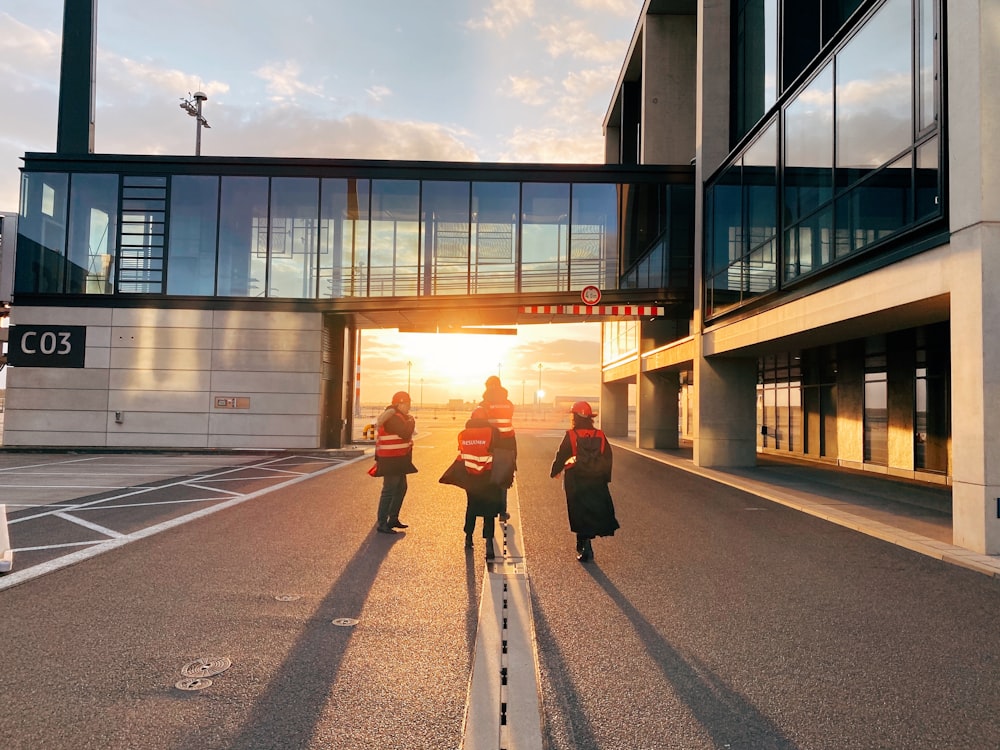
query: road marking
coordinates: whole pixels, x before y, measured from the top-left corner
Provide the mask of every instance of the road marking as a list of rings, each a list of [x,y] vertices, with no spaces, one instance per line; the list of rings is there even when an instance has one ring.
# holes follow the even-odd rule
[[[283,489],[365,459],[369,455],[362,455],[354,458],[340,459],[320,469],[244,495],[237,496],[198,510],[125,535],[95,543],[86,548],[31,567],[24,570],[12,572],[0,579],[0,591],[91,558],[133,542],[162,532],[257,498],[278,490]],[[174,483],[145,488],[111,498],[104,498],[80,505],[78,507],[92,506],[96,504],[124,497],[141,494],[166,487],[185,485],[183,480]],[[38,514],[33,518],[55,515],[57,512]],[[246,466],[231,470],[238,471]]]
[[[465,712],[461,750],[491,750],[542,748],[541,717],[539,705],[537,651],[520,527],[519,506],[515,485],[508,493],[510,520],[499,527],[504,531],[503,554],[496,562],[487,564],[481,596],[474,658]]]
[[[57,512],[52,515],[59,518],[84,527],[90,530],[95,531],[109,537],[118,538],[125,536],[121,533],[94,523],[92,523],[63,512]]]

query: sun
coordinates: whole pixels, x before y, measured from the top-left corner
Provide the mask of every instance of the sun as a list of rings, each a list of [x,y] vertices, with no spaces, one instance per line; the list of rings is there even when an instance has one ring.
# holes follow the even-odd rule
[[[488,375],[502,374],[503,364],[509,353],[517,344],[517,337],[505,335],[440,334],[400,334],[402,348],[413,365],[413,371],[423,373],[421,377],[449,386],[458,391],[465,392],[470,388],[481,389]]]

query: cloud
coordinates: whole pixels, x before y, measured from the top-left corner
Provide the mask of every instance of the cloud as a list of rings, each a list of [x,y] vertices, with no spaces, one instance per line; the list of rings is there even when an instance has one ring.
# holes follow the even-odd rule
[[[516,76],[512,75],[507,77],[507,86],[500,89],[499,94],[509,97],[531,106],[539,106],[551,100],[545,95],[544,90],[552,84],[551,80],[546,78],[536,78],[528,76]]]
[[[602,62],[622,61],[627,44],[624,40],[604,40],[596,33],[588,28],[581,19],[562,19],[557,22],[540,26],[537,31],[545,45],[549,55],[555,58],[567,55],[580,59]]]
[[[366,89],[366,92],[370,98],[376,102],[380,102],[384,99],[392,95],[392,90],[386,86],[376,85]]]
[[[506,141],[506,147],[501,156],[499,161],[543,163],[604,163],[604,138],[599,127],[591,134],[570,133],[551,128],[533,129],[519,128]]]
[[[576,5],[581,8],[587,11],[606,11],[616,15],[628,18],[636,18],[641,10],[643,4],[641,0],[576,0]]]
[[[502,36],[521,23],[535,16],[535,5],[534,0],[493,0],[482,18],[469,20],[466,25],[470,28],[497,32]]]
[[[311,96],[322,97],[324,94],[321,86],[307,84],[301,80],[302,69],[298,63],[292,60],[287,60],[282,62],[265,65],[254,72],[256,76],[264,80],[272,101],[278,102],[289,101],[294,101],[299,94],[306,94]]]

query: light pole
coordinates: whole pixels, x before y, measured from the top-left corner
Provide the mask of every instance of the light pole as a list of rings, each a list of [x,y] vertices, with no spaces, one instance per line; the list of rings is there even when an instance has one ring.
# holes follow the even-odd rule
[[[407,382],[407,394],[411,393],[410,392],[411,384],[411,379],[412,361],[408,361],[407,364],[408,371]]]
[[[422,411],[423,403],[423,389],[424,379],[420,377],[420,407]]]
[[[199,91],[191,95],[187,99],[183,98],[179,106],[187,112],[190,116],[195,117],[197,122],[196,129],[196,138],[195,155],[200,157],[201,145],[201,133],[202,127],[206,128],[210,128],[209,124],[202,114],[202,104],[209,97],[204,93]]]

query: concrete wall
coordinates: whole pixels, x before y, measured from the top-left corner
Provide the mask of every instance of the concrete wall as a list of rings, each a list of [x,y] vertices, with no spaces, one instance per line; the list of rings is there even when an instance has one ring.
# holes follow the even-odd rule
[[[697,23],[694,15],[651,15],[646,17],[643,36],[643,70],[647,72],[642,79],[642,128],[641,163],[646,164],[688,164],[695,156],[696,76]]]
[[[86,360],[84,369],[20,367],[9,369],[4,444],[12,446],[49,446],[249,448],[313,448],[319,445],[321,314],[164,309],[13,308],[13,324],[70,324],[87,326]]]

